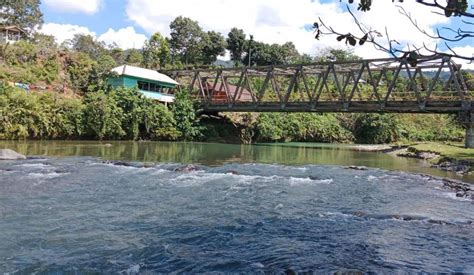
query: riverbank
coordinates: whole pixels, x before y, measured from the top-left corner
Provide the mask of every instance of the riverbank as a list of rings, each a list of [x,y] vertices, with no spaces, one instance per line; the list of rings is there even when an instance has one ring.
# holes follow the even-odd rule
[[[447,144],[431,142],[427,143],[420,143],[400,145],[358,145],[350,146],[351,149],[359,151],[374,152],[382,152],[392,154],[401,157],[412,158],[424,160],[430,163],[431,167],[443,170],[449,172],[454,172],[460,174],[471,174],[474,170],[474,149],[470,149],[464,148],[462,144]]]

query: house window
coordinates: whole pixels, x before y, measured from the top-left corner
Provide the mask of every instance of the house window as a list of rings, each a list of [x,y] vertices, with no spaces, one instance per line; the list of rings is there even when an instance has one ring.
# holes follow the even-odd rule
[[[156,85],[154,83],[150,83],[150,91],[156,91]]]
[[[143,81],[138,81],[138,88],[141,90],[145,91],[160,92],[162,91],[162,87],[160,85],[153,83],[151,83]]]
[[[149,91],[149,84],[148,82],[138,81],[138,87],[140,90]]]

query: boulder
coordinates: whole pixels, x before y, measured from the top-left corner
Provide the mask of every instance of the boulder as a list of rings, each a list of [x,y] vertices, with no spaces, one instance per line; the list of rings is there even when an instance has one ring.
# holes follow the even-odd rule
[[[10,149],[0,149],[0,160],[19,160],[26,159],[26,156],[25,156],[14,151]]]
[[[196,171],[200,170],[199,168],[194,165],[190,164],[182,167],[175,168],[173,171],[176,172],[182,172],[187,173]]]

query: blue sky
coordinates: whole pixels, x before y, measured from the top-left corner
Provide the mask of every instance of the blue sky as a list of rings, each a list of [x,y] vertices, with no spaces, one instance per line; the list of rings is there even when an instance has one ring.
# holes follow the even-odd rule
[[[124,28],[130,25],[130,22],[128,22],[125,10],[127,1],[123,0],[106,0],[101,3],[100,9],[95,14],[88,14],[83,12],[70,10],[70,11],[59,9],[55,9],[53,5],[48,5],[43,1],[41,8],[44,14],[44,22],[49,23],[70,24],[84,26],[97,33],[104,33],[110,28],[119,29]]]
[[[124,48],[140,48],[147,37],[156,31],[169,36],[169,22],[179,15],[186,16],[198,21],[205,30],[215,30],[225,34],[233,27],[243,28],[246,33],[254,35],[255,39],[269,43],[284,43],[291,40],[301,52],[317,55],[323,51],[333,47],[344,48],[345,44],[336,42],[334,37],[324,37],[317,42],[305,26],[314,22],[320,17],[340,32],[354,31],[354,26],[344,4],[336,0],[244,0],[238,1],[230,0],[81,0],[43,0],[41,7],[44,14],[44,32],[56,36],[59,42],[71,37],[76,33],[80,32],[94,35],[97,39],[110,43],[114,42]],[[434,46],[434,42],[422,35],[411,26],[407,19],[399,14],[398,10],[389,0],[383,1],[375,1],[371,13],[360,13],[360,20],[368,27],[384,32],[384,27],[388,28],[391,37],[405,44],[420,45],[424,43]],[[403,6],[412,13],[422,28],[433,31],[435,27],[447,26],[458,29],[460,20],[436,15],[414,1],[404,1]],[[474,39],[467,39],[462,42],[451,45],[466,54],[474,53]],[[353,49],[355,53],[364,57],[370,57],[382,55],[369,46]],[[474,5],[474,0],[470,0],[470,5]]]

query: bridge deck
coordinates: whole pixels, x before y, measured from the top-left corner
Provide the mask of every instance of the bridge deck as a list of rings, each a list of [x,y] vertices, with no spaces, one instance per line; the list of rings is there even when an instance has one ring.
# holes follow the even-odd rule
[[[388,102],[385,104],[373,101],[353,101],[349,104],[344,104],[338,101],[326,101],[315,104],[308,102],[292,102],[285,104],[278,102],[263,102],[259,104],[241,102],[233,104],[220,103],[200,104],[199,108],[205,112],[342,112],[365,113],[455,113],[471,111],[470,103],[464,103],[461,101],[431,101],[424,105],[415,101],[408,101]]]

